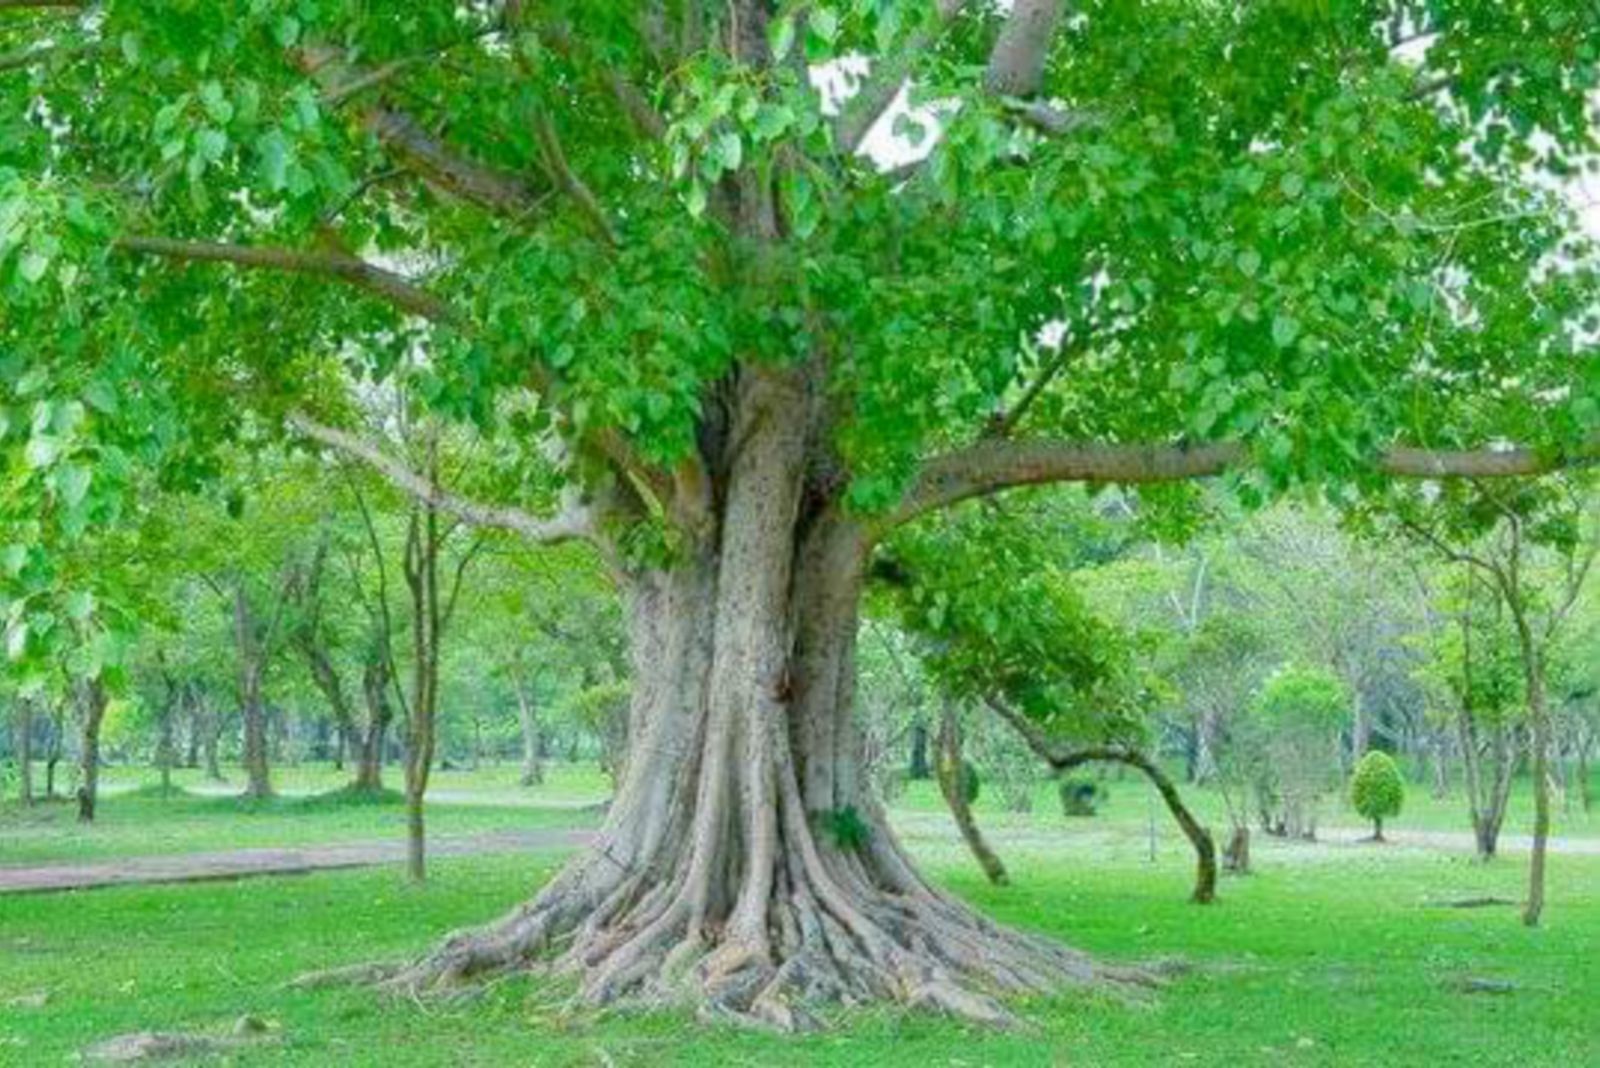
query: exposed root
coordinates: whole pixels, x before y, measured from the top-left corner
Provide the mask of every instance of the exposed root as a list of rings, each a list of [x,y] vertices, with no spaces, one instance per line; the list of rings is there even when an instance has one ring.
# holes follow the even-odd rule
[[[369,981],[398,996],[423,997],[460,993],[469,984],[526,970],[575,977],[581,1004],[689,1007],[705,1020],[783,1032],[816,1030],[824,1007],[852,1007],[881,999],[994,1027],[1018,1026],[1002,999],[1015,995],[1043,994],[1074,986],[1147,987],[1161,981],[1153,971],[1102,966],[1075,950],[995,924],[968,906],[933,890],[895,894],[856,883],[846,895],[832,866],[816,855],[792,859],[793,876],[778,881],[769,904],[767,930],[741,938],[710,924],[694,929],[681,880],[648,887],[634,879],[632,903],[617,902],[615,892],[595,894],[590,870],[579,869],[512,914],[485,928],[454,934],[427,956],[407,966],[369,965],[304,976],[296,986]]]

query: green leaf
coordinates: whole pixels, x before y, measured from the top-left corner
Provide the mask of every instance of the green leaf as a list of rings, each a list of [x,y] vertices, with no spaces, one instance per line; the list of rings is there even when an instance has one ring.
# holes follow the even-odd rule
[[[75,590],[68,593],[64,599],[65,608],[69,617],[80,623],[86,621],[93,613],[96,603],[93,593],[85,590]]]
[[[28,550],[26,545],[15,543],[11,543],[0,549],[0,566],[8,576],[14,578],[20,574],[27,561]]]
[[[260,158],[260,166],[263,179],[274,192],[281,191],[287,186],[289,165],[291,153],[289,142],[280,129],[272,129],[259,138],[256,145]]]
[[[787,57],[793,46],[795,34],[794,21],[792,17],[785,16],[770,23],[768,27],[769,45],[774,60],[780,62]]]
[[[89,383],[84,392],[83,397],[90,407],[105,415],[114,415],[118,407],[118,400],[114,388],[104,380],[96,380]]]
[[[29,467],[36,470],[52,465],[61,454],[61,444],[57,439],[46,436],[35,436],[30,439],[25,451],[25,458]]]
[[[63,465],[57,475],[57,484],[63,503],[70,509],[75,509],[84,501],[91,482],[92,476],[90,469],[82,464],[68,463]]]
[[[738,170],[743,160],[742,140],[738,134],[733,132],[726,132],[718,138],[716,155],[724,171],[729,172]]]
[[[811,13],[808,22],[808,28],[821,40],[830,44],[836,40],[839,29],[839,16],[834,10],[828,7],[820,7]]]
[[[1288,348],[1299,335],[1300,327],[1298,321],[1287,313],[1279,313],[1274,319],[1272,325],[1272,336],[1275,343],[1281,348]]]
[[[1251,278],[1256,276],[1262,265],[1262,257],[1255,249],[1247,248],[1239,253],[1236,259],[1236,264],[1242,273]]]
[[[21,257],[18,268],[22,279],[30,284],[36,284],[44,275],[48,269],[51,260],[50,256],[36,249],[30,249]]]

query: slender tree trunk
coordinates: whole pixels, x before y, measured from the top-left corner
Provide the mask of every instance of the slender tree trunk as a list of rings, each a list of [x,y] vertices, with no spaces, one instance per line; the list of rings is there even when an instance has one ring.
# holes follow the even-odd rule
[[[1383,821],[1381,817],[1374,817],[1374,827],[1373,842],[1385,842],[1383,831]]]
[[[50,741],[46,751],[46,800],[54,800],[57,795],[55,786],[56,778],[56,769],[62,755],[63,743],[63,734],[62,711],[58,705],[55,713],[47,721]]]
[[[266,667],[261,648],[258,624],[250,605],[244,579],[237,578],[234,591],[234,628],[239,680],[239,700],[243,729],[242,763],[246,772],[247,782],[244,796],[253,799],[263,799],[273,796],[270,782],[266,712],[262,692],[263,675]]]
[[[184,767],[197,770],[200,766],[200,754],[202,730],[199,707],[185,686],[184,705],[188,710]]]
[[[1529,888],[1523,916],[1524,924],[1531,927],[1539,925],[1545,902],[1547,849],[1551,822],[1550,755],[1551,733],[1548,711],[1545,704],[1543,663],[1537,648],[1525,648],[1527,671],[1528,701],[1532,730],[1531,744],[1535,810],[1529,874]]]
[[[82,719],[81,752],[80,756],[81,784],[77,792],[79,822],[92,822],[96,814],[99,769],[100,765],[100,734],[108,699],[102,682],[98,678],[79,683],[79,700]]]
[[[25,699],[17,702],[15,727],[16,749],[19,768],[19,802],[24,807],[30,807],[34,804],[32,766],[32,740],[34,717],[33,702]]]
[[[938,754],[935,766],[940,789],[962,836],[986,877],[993,885],[1008,886],[1009,880],[1003,863],[987,842],[976,822],[966,795],[965,770],[961,732],[954,707],[947,702],[941,720],[938,737]]]
[[[513,684],[517,698],[522,740],[522,767],[520,784],[525,787],[540,785],[544,782],[544,768],[542,756],[542,740],[536,701],[530,686],[520,670],[513,670]]]
[[[922,781],[931,777],[928,753],[929,747],[929,733],[926,725],[920,718],[912,724],[909,734],[910,740],[910,754],[908,770],[908,778],[913,781]]]

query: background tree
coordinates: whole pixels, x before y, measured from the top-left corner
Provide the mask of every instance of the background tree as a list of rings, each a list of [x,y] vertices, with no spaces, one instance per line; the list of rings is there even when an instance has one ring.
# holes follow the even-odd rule
[[[1404,799],[1404,780],[1397,765],[1389,755],[1379,750],[1374,750],[1362,757],[1351,776],[1350,795],[1352,807],[1362,816],[1374,823],[1373,841],[1383,842],[1383,820],[1400,815]]]
[[[218,441],[288,429],[372,464],[431,510],[540,539],[591,542],[627,602],[635,751],[596,846],[501,924],[447,943],[395,981],[417,989],[518,966],[555,941],[568,947],[588,998],[601,1002],[688,974],[677,996],[793,1027],[810,999],[887,995],[991,1020],[1003,1010],[974,986],[1031,992],[1099,974],[1077,954],[993,926],[922,879],[865,789],[851,697],[860,601],[872,550],[898,526],[963,501],[1042,481],[1154,483],[1244,471],[1229,485],[1252,500],[1307,482],[1344,487],[1376,476],[1529,475],[1581,453],[1598,411],[1575,351],[1594,288],[1564,203],[1535,177],[1564,174],[1594,144],[1587,99],[1599,31],[1580,2],[1538,4],[1091,5],[1067,19],[1060,0],[796,7],[774,3],[412,3],[399,18],[361,4],[276,0],[200,7],[117,0],[7,12],[0,77],[0,343],[8,392],[78,403],[110,367],[157,419],[103,412],[84,424],[86,443],[150,427],[151,460],[200,484]],[[404,389],[435,415],[474,425],[522,477],[452,481],[352,432],[373,382],[405,366]],[[18,419],[3,442],[40,488],[77,460]],[[842,100],[818,92],[810,71],[848,58],[868,69]],[[818,839],[818,816],[853,809],[867,827],[846,846]],[[875,128],[898,145],[894,164],[858,152]],[[912,106],[938,100],[940,116],[890,111],[909,82]]]

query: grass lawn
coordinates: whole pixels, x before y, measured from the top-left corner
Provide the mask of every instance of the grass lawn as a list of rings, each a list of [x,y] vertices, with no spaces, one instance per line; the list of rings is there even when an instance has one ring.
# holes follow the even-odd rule
[[[0,1065],[59,1064],[93,1040],[137,1029],[220,1029],[247,1012],[281,1026],[279,1043],[234,1054],[236,1064],[370,1065],[968,1065],[1600,1065],[1600,857],[1553,856],[1547,928],[1527,932],[1510,908],[1463,910],[1432,907],[1437,898],[1483,894],[1519,897],[1526,865],[1510,856],[1486,867],[1462,855],[1405,848],[1258,843],[1256,876],[1224,882],[1220,904],[1204,909],[1185,904],[1191,860],[1170,828],[1159,826],[1156,860],[1149,860],[1144,797],[1131,781],[1113,794],[1111,818],[1067,823],[1053,813],[984,817],[1016,879],[1009,889],[991,889],[978,878],[943,816],[909,797],[896,816],[911,847],[938,878],[1001,920],[1041,930],[1119,962],[1178,957],[1194,966],[1152,997],[1076,992],[1018,1007],[1033,1026],[1022,1033],[995,1033],[885,1009],[853,1015],[823,1034],[790,1039],[699,1025],[680,1015],[568,1012],[561,984],[525,978],[498,984],[481,1000],[458,1005],[393,1003],[364,990],[286,991],[282,983],[309,968],[415,953],[452,927],[490,918],[522,898],[560,862],[556,855],[441,859],[427,888],[406,889],[393,868],[207,884],[0,898]],[[317,840],[388,812],[311,807],[277,816],[220,808],[214,816],[184,815],[220,840],[238,841],[271,819]],[[107,829],[127,806],[126,826],[155,832],[148,798],[112,798],[105,807]],[[440,806],[434,822],[443,830],[455,808],[521,826],[543,814],[482,806]],[[1456,984],[1466,977],[1511,982],[1508,994],[1465,993]],[[7,1002],[43,991],[43,1006]]]
[[[330,800],[306,791],[337,789],[346,779],[327,768],[309,768],[279,777],[284,796],[263,802],[248,802],[233,796],[179,793],[163,798],[146,769],[113,769],[94,825],[77,824],[73,803],[50,803],[23,810],[13,803],[0,806],[0,867],[101,860],[120,856],[193,852],[260,847],[282,847],[402,838],[406,830],[403,808],[392,794],[383,804]],[[488,776],[471,782],[472,792],[464,792],[463,777],[448,772],[428,809],[429,834],[441,836],[552,826],[592,825],[599,817],[576,806],[597,802],[607,796],[603,777],[593,768],[555,766],[545,787],[517,788],[514,769],[503,785]],[[192,771],[174,777],[180,789],[216,790]],[[499,803],[481,803],[480,792]]]

